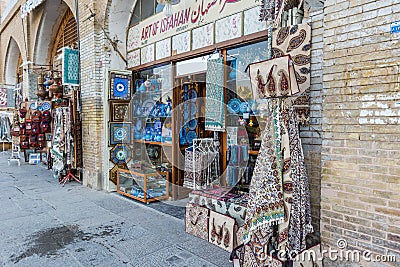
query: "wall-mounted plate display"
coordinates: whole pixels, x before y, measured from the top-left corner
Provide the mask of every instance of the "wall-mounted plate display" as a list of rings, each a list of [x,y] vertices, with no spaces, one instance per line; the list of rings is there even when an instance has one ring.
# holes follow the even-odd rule
[[[130,161],[132,153],[130,147],[126,145],[119,144],[112,148],[112,149],[110,152],[111,156],[110,154],[111,161],[115,164],[126,164]]]
[[[111,121],[116,122],[120,122],[128,119],[128,115],[129,103],[125,102],[113,101],[111,101],[110,112],[111,112],[110,117]]]
[[[110,122],[109,126],[110,134],[110,145],[120,144],[124,143],[126,144],[130,144],[131,142],[131,124],[129,123],[116,123]]]
[[[131,84],[132,76],[128,74],[123,73],[125,74],[114,72],[110,72],[110,89],[109,96],[111,100],[130,100],[131,96]]]

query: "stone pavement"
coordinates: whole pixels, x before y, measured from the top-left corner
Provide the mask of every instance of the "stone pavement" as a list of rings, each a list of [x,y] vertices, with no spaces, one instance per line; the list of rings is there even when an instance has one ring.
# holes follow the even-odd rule
[[[19,168],[16,163],[7,164],[7,155],[2,154],[0,160],[0,266],[136,266],[146,267],[167,266],[231,266],[228,253],[202,240],[185,233],[183,220],[162,213],[151,208],[152,204],[146,206],[116,194],[92,190],[76,183],[71,183],[62,188],[44,166],[33,166],[23,163]]]

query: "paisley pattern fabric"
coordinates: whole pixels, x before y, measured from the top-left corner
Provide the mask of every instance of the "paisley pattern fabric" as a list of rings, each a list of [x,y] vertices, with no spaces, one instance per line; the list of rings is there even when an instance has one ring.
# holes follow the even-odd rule
[[[225,131],[224,96],[224,71],[223,58],[219,57],[218,59],[209,59],[207,63],[206,84],[206,109],[205,118],[206,116],[205,128],[206,130],[217,131]]]
[[[273,236],[272,232],[271,232],[266,229],[260,230],[253,234],[251,242],[243,247],[244,252],[243,255],[243,261],[241,266],[246,267],[283,267],[282,262],[278,260],[271,256],[270,252],[270,248],[271,240]]]
[[[297,117],[299,124],[304,126],[309,124],[310,118],[310,104],[309,100],[310,92],[310,84],[311,76],[310,72],[311,68],[311,28],[310,24],[300,24],[302,25],[297,25],[275,29],[273,33],[272,44],[272,57],[274,58],[281,57],[285,55],[291,55],[294,64],[296,79],[298,83],[301,95],[294,100],[294,104],[297,112]]]
[[[293,186],[293,193],[292,200],[289,232],[288,233],[288,249],[291,251],[301,251],[306,249],[306,236],[313,231],[311,214],[310,199],[310,192],[309,183],[304,160],[304,157],[296,115],[293,109],[289,109],[289,119],[288,123],[290,147],[290,152]]]
[[[276,225],[284,222],[284,205],[282,183],[282,167],[283,163],[281,145],[281,121],[280,114],[281,110],[280,101],[276,99],[270,99],[266,127],[262,135],[262,142],[260,151],[258,156],[250,186],[249,198],[247,208],[245,225],[244,225],[246,232],[243,237],[244,243],[248,243],[251,239],[253,233],[259,229],[268,228],[273,225]]]
[[[185,231],[190,234],[205,240],[208,240],[208,231],[209,215],[209,211],[207,208],[196,206],[193,205],[188,203],[186,207],[185,214]]]
[[[283,172],[283,196],[285,213],[284,222],[278,226],[278,249],[284,251],[287,249],[288,238],[289,224],[291,216],[291,208],[293,200],[292,198],[293,190],[294,185],[292,179],[292,164],[289,136],[289,113],[287,109],[284,109],[281,114],[282,116],[281,132],[282,146],[282,155],[284,159]]]
[[[272,97],[288,96],[297,95],[300,91],[297,81],[294,66],[289,56],[283,56],[255,63],[249,65],[249,72],[254,99],[260,99]]]
[[[209,197],[208,197],[193,193],[189,193],[189,203],[195,205],[199,205],[222,214],[227,215],[235,219],[238,226],[242,226],[244,224],[246,213],[246,207],[239,204],[233,203],[227,200],[224,201]],[[244,238],[241,234],[240,239]]]
[[[225,250],[230,252],[234,249],[235,237],[236,228],[236,224],[234,219],[225,215],[223,215],[213,211],[210,211],[209,224],[209,242]]]

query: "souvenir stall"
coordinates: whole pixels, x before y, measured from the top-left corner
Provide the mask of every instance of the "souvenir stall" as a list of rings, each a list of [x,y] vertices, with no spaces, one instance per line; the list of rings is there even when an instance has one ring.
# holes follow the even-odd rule
[[[186,231],[231,252],[236,266],[270,266],[259,252],[274,249],[303,251],[308,248],[305,237],[312,231],[309,201],[309,188],[299,134],[299,125],[306,125],[309,121],[310,65],[311,53],[311,29],[309,24],[302,24],[302,9],[279,5],[270,10],[271,1],[262,1],[261,17],[274,11],[274,17],[285,17],[279,23],[274,20],[272,28],[264,21],[258,22],[253,19],[260,16],[260,7],[250,2],[238,1],[219,8],[226,11],[215,15],[213,5],[208,6],[210,12],[197,15],[205,23],[197,27],[183,20],[187,30],[178,34],[165,28],[162,41],[155,31],[151,32],[145,26],[166,23],[170,20],[157,15],[152,19],[131,27],[128,32],[128,64],[133,73],[133,95],[129,113],[131,124],[131,150],[132,162],[125,167],[131,170],[137,166],[135,157],[141,158],[153,153],[153,148],[162,155],[158,161],[150,161],[160,176],[160,166],[170,167],[166,190],[172,199],[188,198],[185,219]],[[190,7],[196,10],[196,1],[186,1],[184,6],[178,5],[176,15]],[[165,116],[162,110],[170,104],[172,108],[172,116]],[[172,134],[172,141],[163,138],[166,127]],[[281,266],[289,261],[277,258],[274,266]],[[123,186],[119,191],[138,190]],[[207,14],[214,14],[211,20]],[[140,182],[134,186],[141,188]]]
[[[34,101],[30,101],[26,99],[18,104],[18,108],[14,117],[14,125],[12,129],[12,136],[18,136],[19,146],[25,157],[25,160],[31,164],[38,164],[42,162],[47,164],[48,168],[53,170],[54,177],[63,183],[73,179],[79,182],[80,170],[82,167],[82,152],[81,129],[79,79],[79,62],[78,51],[64,47],[59,58],[61,68],[45,71],[44,72],[42,67],[37,80],[37,90],[36,95],[38,99]]]

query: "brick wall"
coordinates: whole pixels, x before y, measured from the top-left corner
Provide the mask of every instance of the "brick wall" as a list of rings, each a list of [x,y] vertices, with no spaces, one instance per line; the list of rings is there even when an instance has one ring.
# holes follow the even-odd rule
[[[400,18],[400,3],[396,0],[375,1],[371,0],[326,0],[324,12],[323,81],[323,122],[321,205],[321,226],[322,240],[325,245],[337,248],[336,243],[339,238],[347,239],[348,249],[367,250],[377,254],[394,254],[400,261],[400,145],[399,126],[400,122],[399,63],[400,42],[398,34],[390,34],[390,23]],[[329,264],[333,266],[338,262]]]
[[[314,231],[319,232],[320,212],[321,190],[321,155],[322,133],[322,110],[322,98],[321,94],[322,88],[322,67],[323,31],[323,12],[321,10],[311,12],[310,19],[312,30],[312,47],[311,78],[310,121],[310,125],[306,127],[302,127],[300,134],[301,135],[307,169],[309,177],[311,196],[311,205]]]
[[[103,120],[104,116],[103,97],[103,72],[100,59],[102,55],[102,33],[97,24],[93,19],[89,20],[87,18],[91,15],[90,10],[96,13],[95,1],[91,0],[80,1],[79,14],[79,21],[81,56],[81,80],[82,112],[83,148],[84,184],[95,189],[102,189],[102,181],[103,177],[102,170],[102,165],[104,134]]]

